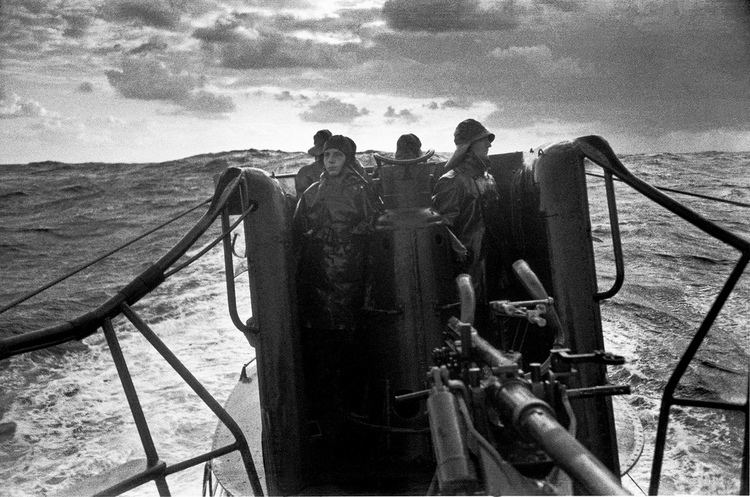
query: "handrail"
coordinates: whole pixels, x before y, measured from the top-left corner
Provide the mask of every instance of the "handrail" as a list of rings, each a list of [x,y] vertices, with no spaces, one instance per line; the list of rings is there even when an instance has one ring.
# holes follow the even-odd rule
[[[226,209],[228,203],[237,190],[242,190],[244,176],[237,170],[232,170],[219,177],[209,208],[197,223],[163,256],[119,291],[116,295],[92,311],[63,324],[0,340],[0,360],[27,352],[86,337],[102,328],[139,434],[146,457],[144,469],[128,476],[106,489],[99,489],[99,494],[110,495],[124,492],[153,480],[160,495],[170,495],[166,476],[234,451],[240,452],[247,475],[255,495],[263,496],[263,491],[247,441],[242,430],[236,422],[135,312],[130,306],[155,288],[169,276],[192,262],[193,257],[172,271],[167,272],[195,243]],[[112,318],[121,314],[125,316],[229,430],[236,441],[228,445],[171,465],[160,460],[112,323]],[[214,246],[220,240],[228,238],[237,221],[208,247]],[[252,203],[242,214],[240,220],[244,219],[255,207]]]
[[[186,235],[171,249],[156,262],[136,277],[108,300],[95,309],[71,320],[54,326],[6,338],[0,340],[0,360],[27,352],[61,344],[70,341],[83,339],[93,334],[103,323],[106,318],[116,316],[122,303],[134,304],[164,281],[166,270],[178,260],[212,224],[219,215],[233,193],[240,183],[241,177],[229,178],[224,174],[217,185],[208,210]]]
[[[233,250],[232,243],[227,236],[222,237],[225,269],[225,277],[228,307],[230,318],[237,329],[247,336],[248,338],[259,331],[250,326],[240,318],[237,304],[234,277]],[[240,206],[244,207],[246,203],[250,205],[240,217],[242,220],[248,213],[257,209],[257,204],[245,198],[248,194],[245,190],[243,182],[243,187],[239,188]],[[227,209],[223,209],[221,217],[222,228],[224,232],[228,232],[233,229],[229,221],[229,213]]]
[[[750,242],[726,230],[672,199],[657,189],[641,180],[628,171],[616,156],[607,142],[601,137],[592,135],[576,139],[575,143],[586,157],[642,194],[708,234],[740,251],[741,256],[679,361],[666,384],[660,407],[649,492],[652,496],[658,493],[670,411],[673,405],[690,405],[697,407],[745,411],[745,426],[742,471],[746,472],[748,465],[748,421],[750,417],[749,398],[742,404],[727,402],[696,402],[689,399],[675,397],[675,390],[717,317],[743,273],[750,259]],[[742,474],[741,479],[743,488],[747,489],[747,474]]]
[[[621,288],[624,281],[624,264],[619,225],[612,174],[610,171],[605,171],[605,186],[609,215],[616,273],[614,282],[609,290],[595,294],[595,299],[599,301],[613,297]]]
[[[750,204],[743,202],[736,201],[720,198],[713,196],[702,194],[655,185],[651,185],[658,190],[699,198],[741,207],[750,207]],[[588,172],[586,172],[586,175],[603,178],[606,176]],[[621,181],[618,178],[617,181]]]
[[[263,496],[263,491],[244,433],[237,423],[226,411],[222,406],[201,384],[148,326],[128,305],[123,303],[121,310],[127,318],[172,367],[228,429],[235,439],[235,443],[224,448],[239,451],[244,463],[245,469],[255,496]],[[171,468],[167,467],[167,474],[205,462],[210,459],[210,454],[206,454],[202,457],[195,458],[182,464],[178,464]]]
[[[630,186],[647,197],[705,232],[744,253],[750,253],[750,242],[730,232],[676,201],[649,184],[634,175],[622,164],[606,141],[598,135],[585,136],[574,140],[584,155],[602,168],[609,171]]]

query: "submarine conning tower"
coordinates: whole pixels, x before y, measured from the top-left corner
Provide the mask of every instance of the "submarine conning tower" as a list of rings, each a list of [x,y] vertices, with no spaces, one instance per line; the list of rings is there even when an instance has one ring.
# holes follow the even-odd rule
[[[455,295],[446,292],[454,289],[448,233],[441,216],[431,208],[432,174],[439,164],[427,161],[433,152],[429,152],[420,158],[407,160],[388,159],[377,155],[380,193],[385,209],[377,221],[370,245],[369,281],[363,317],[369,374],[368,412],[372,423],[385,427],[422,429],[428,426],[424,404],[418,400],[396,403],[392,402],[393,396],[423,390],[426,386],[426,374],[432,363],[432,350],[441,345],[445,319],[441,310],[455,301]]]

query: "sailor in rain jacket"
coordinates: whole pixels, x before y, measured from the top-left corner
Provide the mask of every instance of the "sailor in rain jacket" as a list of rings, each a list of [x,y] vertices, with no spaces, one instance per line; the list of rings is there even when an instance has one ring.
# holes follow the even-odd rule
[[[369,183],[358,170],[355,160],[356,145],[352,140],[341,135],[335,135],[325,143],[326,169],[319,181],[308,188],[301,196],[294,214],[293,228],[298,255],[297,282],[301,323],[304,328],[350,330],[355,327],[357,311],[361,308],[364,298],[368,235],[371,231],[379,210],[379,201],[373,193]],[[342,152],[346,160],[340,171],[332,171],[329,167],[328,155]]]
[[[467,273],[471,276],[479,298],[484,297],[485,283],[485,261],[487,253],[498,248],[500,235],[497,225],[499,206],[499,195],[495,181],[487,170],[487,151],[495,137],[483,125],[472,119],[468,119],[458,124],[454,134],[454,141],[457,147],[456,151],[446,165],[447,172],[439,178],[433,190],[432,203],[434,209],[443,216],[448,226],[463,246],[457,255],[458,264],[457,271]]]

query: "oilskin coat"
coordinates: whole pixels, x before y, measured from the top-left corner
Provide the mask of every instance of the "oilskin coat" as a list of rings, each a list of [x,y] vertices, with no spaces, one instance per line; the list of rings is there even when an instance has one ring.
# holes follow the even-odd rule
[[[467,153],[458,165],[439,178],[433,190],[432,203],[434,209],[443,216],[449,227],[467,250],[466,256],[457,256],[457,272],[469,273],[477,289],[484,288],[484,261],[488,254],[496,251],[500,241],[499,218],[499,195],[495,181],[487,171],[485,164],[473,153]]]
[[[295,189],[297,193],[297,198],[300,198],[305,190],[314,183],[320,180],[320,177],[324,170],[324,166],[316,161],[300,168],[295,177]]]
[[[374,195],[368,182],[348,164],[342,171],[342,177],[333,178],[324,172],[320,180],[309,187],[302,195],[295,210],[293,226],[298,261],[297,274],[298,299],[302,327],[318,329],[354,329],[356,313],[361,307],[364,299],[368,236],[371,232],[379,209],[378,199]]]

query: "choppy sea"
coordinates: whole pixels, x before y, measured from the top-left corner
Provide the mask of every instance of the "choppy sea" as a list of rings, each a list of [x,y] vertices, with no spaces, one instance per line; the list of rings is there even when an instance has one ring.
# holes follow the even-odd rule
[[[214,176],[229,163],[245,163],[268,170],[288,171],[309,161],[304,154],[248,150],[152,164],[67,164],[52,162],[0,166],[0,307],[211,197]],[[713,239],[618,182],[616,187],[625,263],[625,285],[617,295],[601,304],[607,350],[626,356],[627,364],[610,368],[610,381],[632,385],[632,394],[624,399],[642,423],[645,445],[642,456],[623,482],[635,493],[648,489],[659,405],[665,382],[740,255],[737,251]],[[83,341],[0,361],[0,496],[38,496],[74,494],[77,481],[144,455],[104,337],[99,332]],[[228,318],[221,246],[179,273],[133,307],[220,403],[227,400],[244,364],[254,356],[253,350]],[[119,318],[114,324],[161,459],[171,464],[209,450],[217,420],[137,331]],[[743,422],[742,414],[681,407],[673,411],[660,490],[664,494],[734,494],[738,493]],[[103,302],[172,247],[200,216],[201,209],[24,303],[0,315],[0,338],[67,321]],[[750,346],[750,278],[743,276],[687,373],[679,393],[696,397],[745,402]],[[620,158],[635,175],[655,185],[750,204],[750,153],[710,153],[629,155]],[[609,288],[615,275],[603,180],[591,175],[588,179],[593,234],[601,289]],[[710,200],[668,193],[688,207],[745,239],[750,238],[749,209]],[[173,495],[200,495],[203,471],[201,467],[167,478]],[[245,274],[238,277],[240,303],[250,299]],[[127,495],[157,495],[151,483]],[[204,244],[219,233],[218,228],[205,237]],[[249,318],[249,305],[239,311]],[[602,173],[590,163],[587,170]]]

